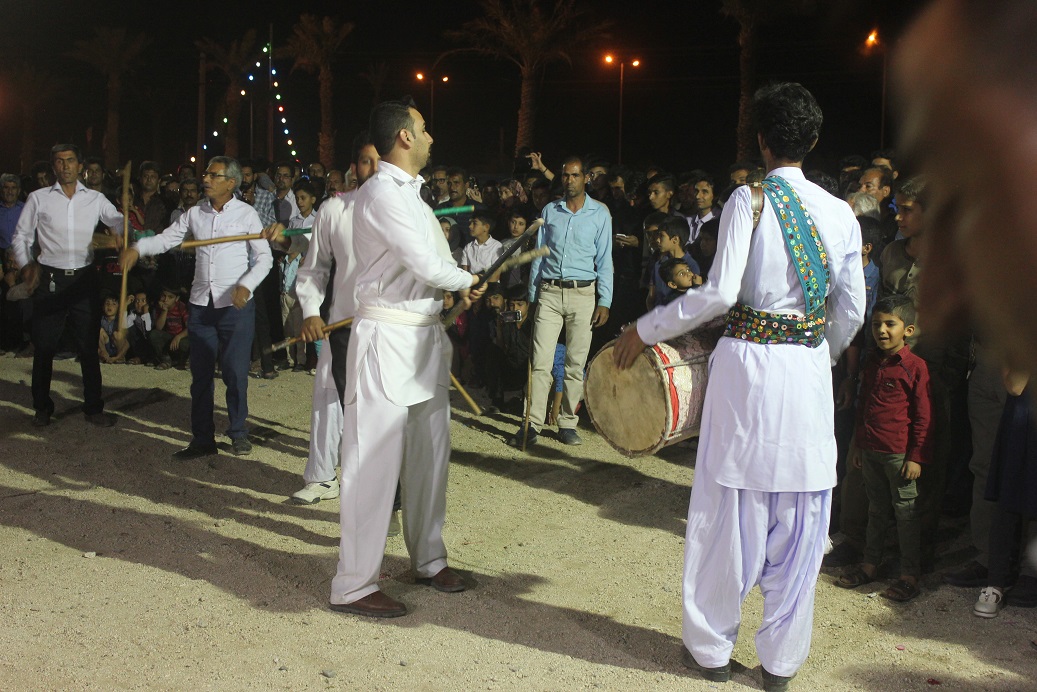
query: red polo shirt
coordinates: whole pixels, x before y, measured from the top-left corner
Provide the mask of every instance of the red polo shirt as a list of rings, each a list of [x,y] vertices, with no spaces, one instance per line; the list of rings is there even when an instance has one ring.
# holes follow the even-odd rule
[[[877,349],[868,356],[862,372],[862,381],[858,400],[856,422],[856,446],[863,450],[884,453],[903,453],[906,459],[923,464],[931,461],[930,431],[931,427],[931,403],[929,377],[926,363],[905,345],[896,355],[886,357]]]

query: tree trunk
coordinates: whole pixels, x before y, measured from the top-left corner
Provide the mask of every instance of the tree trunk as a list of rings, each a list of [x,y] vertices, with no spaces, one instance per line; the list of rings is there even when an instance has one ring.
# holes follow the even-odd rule
[[[325,170],[330,170],[334,168],[335,147],[335,133],[333,127],[333,73],[330,64],[321,64],[319,71],[320,129],[318,137],[318,157]]]
[[[105,165],[108,170],[113,171],[120,167],[119,132],[120,124],[121,74],[111,73],[108,77],[108,90],[107,117],[105,134],[103,144]]]
[[[238,124],[241,107],[240,85],[233,79],[228,86],[226,93],[226,112],[227,122],[224,155],[235,158],[239,157],[239,131]]]
[[[535,117],[536,112],[535,71],[533,67],[522,67],[521,72],[520,105],[518,112],[518,119],[515,152],[516,156],[522,148],[533,144]]]
[[[737,16],[740,26],[739,39],[740,53],[739,57],[740,69],[740,93],[736,136],[737,146],[736,160],[742,161],[756,158],[759,154],[756,138],[756,133],[752,131],[751,108],[756,78],[757,23],[752,13],[744,13]]]

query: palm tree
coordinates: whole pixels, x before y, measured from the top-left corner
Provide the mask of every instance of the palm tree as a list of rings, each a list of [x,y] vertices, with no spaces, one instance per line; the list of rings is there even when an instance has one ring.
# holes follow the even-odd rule
[[[577,0],[480,0],[479,4],[484,16],[465,22],[459,29],[446,32],[448,38],[468,45],[463,51],[470,51],[513,62],[518,67],[521,80],[515,152],[532,144],[536,111],[536,81],[549,63],[563,61],[571,65],[571,50],[594,39],[604,37],[610,22],[591,19],[586,11],[577,6]]]
[[[28,63],[23,62],[14,66],[13,70],[5,75],[6,91],[13,96],[9,103],[17,103],[21,111],[22,119],[20,165],[20,172],[28,172],[33,162],[38,158],[35,154],[36,140],[36,124],[40,109],[55,98],[59,92],[60,84],[51,74],[41,71]]]
[[[756,67],[760,25],[780,16],[808,13],[816,6],[818,0],[723,0],[722,13],[732,17],[739,25],[739,35],[740,95],[736,135],[737,149],[736,160],[752,159],[758,155],[756,133],[752,131],[751,114],[751,101],[756,88]]]
[[[282,53],[294,59],[293,70],[301,69],[318,74],[320,107],[320,131],[318,137],[318,158],[327,170],[333,168],[335,149],[332,107],[333,99],[333,76],[332,65],[345,39],[354,30],[354,24],[329,17],[318,19],[316,15],[302,14]]]
[[[224,155],[232,157],[239,157],[238,124],[241,108],[243,79],[249,67],[253,63],[256,40],[256,29],[249,29],[241,38],[225,44],[206,38],[196,41],[197,48],[206,56],[206,69],[221,71],[228,81],[224,97],[224,110],[227,121],[225,134]]]
[[[129,34],[126,28],[98,27],[92,38],[76,41],[70,56],[92,66],[107,78],[107,113],[105,133],[102,143],[106,168],[113,170],[119,166],[119,132],[123,79],[135,66],[140,56],[151,40],[142,33]]]
[[[372,106],[376,105],[382,100],[381,95],[388,77],[388,65],[385,61],[369,64],[367,70],[358,75],[369,83],[372,89]]]

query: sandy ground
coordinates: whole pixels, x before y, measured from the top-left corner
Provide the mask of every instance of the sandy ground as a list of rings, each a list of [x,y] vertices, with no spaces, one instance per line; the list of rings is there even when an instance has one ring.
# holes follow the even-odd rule
[[[456,399],[446,538],[452,565],[469,577],[473,587],[461,594],[442,594],[414,583],[402,538],[388,539],[382,588],[411,607],[405,619],[375,621],[335,613],[325,608],[337,553],[337,500],[306,508],[285,503],[298,486],[306,452],[312,377],[285,372],[276,381],[251,381],[249,396],[257,447],[251,457],[172,462],[170,453],[187,443],[189,373],[132,366],[103,366],[108,409],[120,415],[117,427],[102,432],[85,423],[78,410],[81,381],[74,361],[56,363],[54,386],[58,416],[42,431],[29,426],[31,361],[5,357],[0,366],[0,690],[70,689],[613,690],[761,689],[752,635],[760,617],[760,593],[750,594],[735,658],[751,669],[722,686],[700,680],[680,666],[680,582],[684,521],[693,468],[690,444],[637,460],[624,459],[591,430],[583,430],[584,445],[572,449],[547,438],[534,454],[521,454],[502,443],[519,419],[502,415],[473,418]],[[970,614],[976,591],[946,587],[930,576],[923,595],[907,605],[893,605],[867,589],[845,592],[823,574],[818,585],[813,652],[794,683],[799,690],[1037,690],[1037,611],[1008,608],[995,620],[982,620]],[[958,540],[943,567],[970,557]],[[217,386],[218,415],[222,417],[222,385]]]

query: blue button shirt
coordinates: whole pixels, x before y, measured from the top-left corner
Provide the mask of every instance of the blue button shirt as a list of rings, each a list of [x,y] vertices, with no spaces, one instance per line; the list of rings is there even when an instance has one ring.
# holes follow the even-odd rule
[[[533,261],[530,272],[529,298],[532,303],[537,300],[540,282],[549,279],[583,281],[596,280],[597,305],[607,308],[611,307],[613,288],[612,236],[612,220],[607,208],[587,195],[581,209],[574,214],[567,206],[564,199],[549,203],[542,211],[544,222],[538,233],[537,246],[550,248],[550,255]]]
[[[10,207],[0,203],[0,250],[5,250],[10,248],[14,234],[16,225],[23,209],[24,203],[20,200]]]

